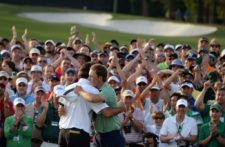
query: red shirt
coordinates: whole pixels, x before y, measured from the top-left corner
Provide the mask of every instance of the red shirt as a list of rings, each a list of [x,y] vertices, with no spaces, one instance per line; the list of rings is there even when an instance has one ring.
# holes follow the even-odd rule
[[[1,118],[1,123],[4,123],[5,119],[4,113],[5,109],[4,104],[4,96],[2,99],[1,97],[0,104]],[[10,100],[8,103],[10,115],[13,115],[14,114],[13,105],[13,104]]]

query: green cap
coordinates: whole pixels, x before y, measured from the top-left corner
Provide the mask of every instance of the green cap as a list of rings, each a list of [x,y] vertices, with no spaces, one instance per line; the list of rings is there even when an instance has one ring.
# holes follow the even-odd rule
[[[214,83],[218,80],[218,73],[216,72],[208,72],[206,76],[206,80],[210,80],[213,84]]]
[[[215,109],[219,112],[222,112],[222,107],[217,103],[215,103],[210,106],[210,110]]]

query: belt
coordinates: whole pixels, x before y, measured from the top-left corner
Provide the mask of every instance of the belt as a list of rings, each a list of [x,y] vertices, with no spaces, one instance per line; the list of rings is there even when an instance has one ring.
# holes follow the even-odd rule
[[[114,130],[109,132],[103,133],[98,133],[101,135],[106,135],[117,134],[121,134],[121,131],[119,130]]]
[[[57,141],[51,140],[44,140],[44,142],[52,143],[57,144],[58,144],[58,139]]]

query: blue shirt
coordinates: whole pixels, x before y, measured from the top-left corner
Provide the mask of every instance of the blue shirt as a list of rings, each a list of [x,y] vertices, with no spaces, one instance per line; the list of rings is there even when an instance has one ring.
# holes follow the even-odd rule
[[[26,105],[29,104],[33,103],[34,101],[34,96],[30,95],[24,95],[26,96],[20,98],[23,98],[24,100]],[[10,97],[10,100],[13,102],[15,99],[16,98],[20,97],[18,96],[18,94],[17,92],[16,94]]]

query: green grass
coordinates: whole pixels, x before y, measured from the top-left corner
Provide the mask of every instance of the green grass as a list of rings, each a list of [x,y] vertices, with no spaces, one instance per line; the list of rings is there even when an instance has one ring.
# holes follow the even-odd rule
[[[52,39],[58,42],[67,42],[67,38],[69,37],[69,33],[70,27],[75,24],[63,24],[45,23],[30,19],[16,16],[17,13],[26,12],[75,12],[80,10],[61,8],[42,7],[24,6],[12,5],[4,4],[0,4],[0,36],[11,38],[12,36],[11,31],[11,27],[15,24],[18,34],[18,39],[21,39],[20,35],[21,36],[25,28],[28,28],[29,38],[36,38],[40,40],[40,41],[44,41],[48,39]],[[128,34],[124,33],[107,31],[86,27],[76,24],[80,32],[80,36],[84,39],[87,33],[91,34],[91,32],[96,32],[97,36],[97,40],[101,43],[103,43],[112,39],[116,39],[122,44],[128,44],[131,39],[135,38],[139,38],[147,40],[151,38],[155,38],[158,42],[171,43],[175,44],[180,43],[186,43],[190,44],[194,47],[196,47],[197,41],[199,37],[169,37],[151,36],[135,34]],[[218,38],[220,41],[222,46],[225,46],[225,41],[224,37],[225,31],[225,26],[218,26],[218,31],[214,33],[206,36],[210,39],[214,37]],[[159,20],[155,18],[148,18],[144,17],[118,14],[113,15],[113,19],[134,19]],[[164,19],[159,19],[164,21],[168,21]]]

